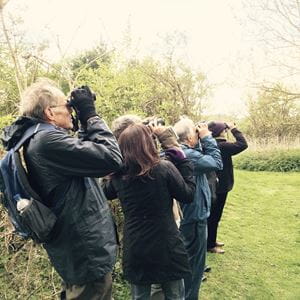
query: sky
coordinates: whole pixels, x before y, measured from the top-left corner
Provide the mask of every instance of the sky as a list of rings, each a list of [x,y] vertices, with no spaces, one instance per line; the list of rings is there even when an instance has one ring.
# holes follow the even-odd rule
[[[266,54],[247,34],[247,29],[245,25],[246,15],[240,0],[112,0],[108,1],[96,0],[75,1],[69,0],[11,0],[7,6],[7,12],[21,16],[24,21],[23,26],[29,39],[37,43],[42,40],[49,40],[47,55],[50,61],[59,59],[64,55],[69,55],[85,49],[90,49],[102,40],[109,46],[118,48],[124,46],[124,35],[130,31],[130,36],[136,46],[128,52],[138,49],[139,55],[159,55],[162,48],[162,36],[176,32],[185,36],[186,40],[185,44],[178,49],[186,63],[196,70],[203,71],[214,88],[207,113],[228,114],[238,117],[242,116],[246,113],[245,105],[247,97],[250,92],[249,81],[253,78],[269,76],[258,71],[266,58]]]

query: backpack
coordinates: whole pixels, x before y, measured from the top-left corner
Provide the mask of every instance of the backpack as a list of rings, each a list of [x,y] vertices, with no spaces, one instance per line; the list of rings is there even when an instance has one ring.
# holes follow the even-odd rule
[[[44,123],[39,123],[27,129],[21,139],[14,147],[9,150],[0,162],[0,199],[8,214],[10,220],[14,228],[14,232],[25,239],[32,239],[38,243],[42,243],[48,241],[51,235],[51,232],[56,222],[56,216],[48,207],[43,204],[40,197],[32,188],[29,183],[27,172],[22,162],[22,156],[19,150],[26,142],[38,132],[42,130],[52,131],[57,129],[52,125]]]

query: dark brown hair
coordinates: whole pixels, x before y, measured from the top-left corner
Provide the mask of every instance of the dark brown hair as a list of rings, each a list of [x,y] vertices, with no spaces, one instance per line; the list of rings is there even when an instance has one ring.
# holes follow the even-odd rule
[[[126,171],[125,178],[132,178],[137,176],[141,176],[148,175],[151,170],[160,160],[159,155],[151,135],[150,129],[146,126],[142,124],[135,124],[130,126],[122,132],[119,137],[118,141],[124,160]]]

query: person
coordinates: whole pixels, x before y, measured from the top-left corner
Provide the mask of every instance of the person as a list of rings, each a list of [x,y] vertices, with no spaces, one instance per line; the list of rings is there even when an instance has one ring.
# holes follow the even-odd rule
[[[172,208],[174,197],[179,201],[192,202],[195,189],[195,183],[193,177],[193,169],[189,161],[184,158],[183,152],[179,149],[167,149],[166,154],[173,160],[177,167],[167,160],[160,158],[153,139],[151,130],[143,124],[134,124],[125,129],[118,138],[119,145],[124,159],[123,169],[111,176],[111,180],[104,182],[104,192],[108,199],[119,198],[124,215],[123,254],[123,269],[124,277],[131,285],[132,299],[150,299],[151,289],[151,284],[161,284],[166,299],[179,300],[184,299],[184,288],[183,277],[190,272],[187,254],[177,226],[174,219]]]
[[[65,290],[61,295],[61,299],[97,299],[108,300],[112,298],[112,280],[111,273],[115,262],[117,247],[114,225],[107,201],[99,182],[96,178],[107,175],[118,170],[122,163],[122,157],[115,138],[105,123],[96,113],[93,94],[87,86],[73,90],[71,96],[72,105],[78,110],[81,126],[80,138],[70,135],[68,131],[73,127],[71,115],[72,109],[69,105],[63,92],[52,82],[46,79],[41,79],[34,83],[26,89],[21,100],[20,107],[21,116],[6,130],[5,137],[6,145],[10,148],[15,145],[27,128],[40,123],[49,123],[54,129],[50,131],[44,130],[36,133],[24,150],[24,156],[31,185],[41,197],[45,205],[49,207],[57,216],[57,221],[51,233],[51,239],[43,245],[47,252],[51,262],[55,269],[64,281]]]
[[[113,133],[117,140],[122,132],[129,126],[135,124],[142,124],[142,119],[140,116],[132,114],[127,114],[118,117],[112,121],[111,128]]]
[[[174,129],[178,136],[179,140],[182,144],[182,148],[187,158],[191,160],[194,166],[194,174],[196,178],[196,189],[193,202],[189,204],[182,203],[181,207],[183,214],[183,218],[181,222],[180,228],[189,257],[190,265],[192,269],[192,273],[187,275],[184,279],[186,298],[188,300],[193,300],[198,299],[200,287],[205,267],[206,250],[207,220],[210,210],[210,191],[205,173],[215,170],[220,170],[222,167],[222,161],[220,151],[217,146],[216,142],[212,137],[206,123],[200,123],[196,127],[192,120],[186,118],[180,120],[174,125]]]
[[[216,140],[222,156],[223,166],[222,170],[217,171],[216,192],[216,200],[212,206],[211,213],[208,222],[208,232],[207,251],[213,253],[222,254],[226,251],[221,247],[225,246],[223,242],[217,241],[217,234],[218,226],[222,216],[228,193],[233,188],[234,180],[232,156],[244,151],[248,146],[245,138],[242,133],[238,130],[233,122],[215,122],[213,121],[209,123],[209,128],[211,131],[213,136]],[[227,130],[230,130],[236,141],[232,142],[227,141],[226,136]]]
[[[118,117],[112,121],[111,127],[114,135],[118,139],[121,134],[125,129],[131,125],[136,124],[143,124],[148,126],[152,133],[152,137],[158,150],[161,149],[177,148],[180,149],[180,145],[178,143],[177,138],[174,134],[174,131],[169,127],[164,126],[164,121],[162,118],[158,118],[154,116],[143,119],[137,115],[130,114],[126,114]],[[163,292],[161,284],[151,284],[151,300],[165,300],[164,292]],[[177,227],[179,227],[182,214],[178,202],[173,198],[173,214]],[[165,154],[162,150],[160,153],[160,157],[165,157]]]

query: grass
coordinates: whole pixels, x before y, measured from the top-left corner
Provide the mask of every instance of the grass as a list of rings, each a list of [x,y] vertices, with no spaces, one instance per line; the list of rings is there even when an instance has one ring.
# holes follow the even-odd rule
[[[300,237],[299,233],[300,225],[300,197],[299,193],[300,173],[254,172],[235,170],[235,189],[230,192],[225,209],[219,232],[219,239],[225,242],[225,255],[209,254],[207,263],[212,267],[212,272],[208,274],[208,280],[201,286],[201,299],[205,300],[220,299],[279,299],[300,299]],[[50,265],[44,251],[39,247],[33,247],[31,243],[27,243],[20,251],[8,253],[6,245],[11,244],[7,239],[5,222],[3,212],[0,211],[0,299],[32,299],[58,299],[60,287],[60,280]],[[114,286],[114,300],[130,300],[130,295],[128,286],[122,279],[120,272],[121,267],[117,263]],[[17,241],[13,244],[18,245]]]
[[[201,299],[300,299],[300,237],[299,233],[300,223],[300,200],[299,191],[300,175],[296,173],[280,173],[236,171],[235,189],[230,193],[225,209],[219,231],[219,239],[225,242],[225,255],[208,254],[207,262],[212,268],[212,272],[208,274],[208,279],[201,288]]]

